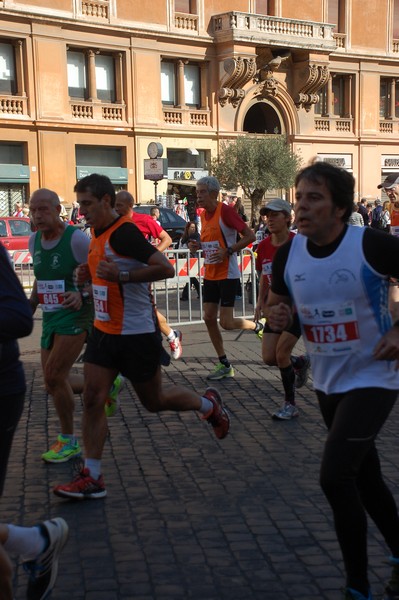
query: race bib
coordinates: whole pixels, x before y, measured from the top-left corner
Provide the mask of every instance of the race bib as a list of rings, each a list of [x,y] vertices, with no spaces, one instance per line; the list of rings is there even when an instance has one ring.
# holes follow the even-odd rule
[[[270,261],[268,262],[266,262],[262,263],[262,274],[265,276],[271,276],[272,274],[272,262]]]
[[[213,264],[219,262],[219,258],[215,255],[220,248],[220,245],[218,241],[212,241],[210,242],[202,242],[201,245],[202,250],[205,264]]]
[[[108,310],[108,287],[100,285],[92,285],[93,293],[93,301],[94,305],[95,317],[97,320],[105,322],[110,320],[110,316]]]
[[[391,224],[390,229],[390,234],[394,236],[399,237],[399,226],[392,226]]]
[[[358,324],[353,300],[341,304],[327,305],[303,305],[298,308],[298,312],[303,326],[304,335],[307,341],[310,353],[320,355],[334,356],[351,354],[357,350],[360,342]]]
[[[52,312],[61,309],[64,298],[65,288],[65,280],[37,280],[37,290],[39,301],[44,312]]]

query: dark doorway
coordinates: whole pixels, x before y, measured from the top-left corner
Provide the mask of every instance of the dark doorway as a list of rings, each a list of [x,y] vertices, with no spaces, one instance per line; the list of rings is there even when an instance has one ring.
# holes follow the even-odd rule
[[[243,130],[249,133],[270,134],[281,134],[281,124],[278,115],[271,105],[261,102],[254,105],[248,110],[244,120]]]

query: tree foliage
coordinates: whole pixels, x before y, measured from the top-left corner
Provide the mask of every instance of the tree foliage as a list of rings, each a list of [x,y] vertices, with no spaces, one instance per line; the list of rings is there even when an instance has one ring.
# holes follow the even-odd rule
[[[228,189],[233,189],[240,185],[246,195],[251,201],[251,220],[256,216],[265,193],[270,190],[279,189],[288,189],[293,185],[296,173],[300,166],[300,158],[288,146],[285,136],[279,135],[266,136],[242,135],[231,141],[225,141],[221,143],[219,157],[213,161],[211,166],[212,174],[217,177],[222,186]]]

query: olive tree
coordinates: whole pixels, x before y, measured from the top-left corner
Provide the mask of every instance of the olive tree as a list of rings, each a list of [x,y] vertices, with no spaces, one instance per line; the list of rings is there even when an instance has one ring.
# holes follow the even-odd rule
[[[233,140],[221,142],[219,156],[212,161],[211,170],[225,188],[230,189],[235,188],[240,185],[246,197],[251,199],[251,222],[258,213],[264,195],[267,191],[277,189],[287,189],[293,186],[296,173],[300,166],[300,157],[293,152],[287,143],[285,136],[279,135],[242,135]]]

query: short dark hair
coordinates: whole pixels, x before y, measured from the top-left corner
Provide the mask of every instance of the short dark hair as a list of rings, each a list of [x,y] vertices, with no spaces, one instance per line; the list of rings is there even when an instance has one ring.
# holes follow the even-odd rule
[[[114,208],[115,204],[115,188],[111,181],[107,176],[95,173],[93,173],[79,180],[74,187],[74,192],[84,193],[85,192],[89,192],[100,201],[104,195],[109,195],[111,200],[111,207]]]
[[[354,194],[355,180],[351,173],[343,169],[334,166],[326,162],[319,161],[307,166],[297,173],[295,180],[295,188],[303,178],[315,183],[320,184],[324,182],[328,189],[331,195],[333,203],[340,208],[344,208],[345,212],[341,219],[345,224],[351,215],[354,201]]]

